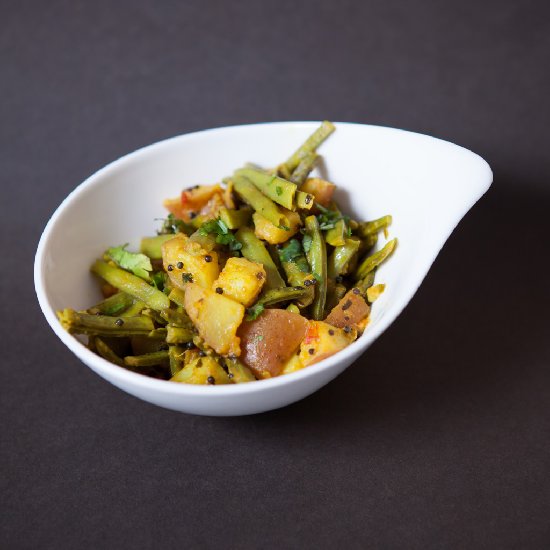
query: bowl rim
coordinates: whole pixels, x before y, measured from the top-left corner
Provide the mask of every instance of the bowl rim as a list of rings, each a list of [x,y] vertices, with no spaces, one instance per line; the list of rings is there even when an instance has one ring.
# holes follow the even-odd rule
[[[82,193],[100,183],[103,177],[131,162],[137,157],[150,154],[176,141],[183,142],[213,133],[231,130],[247,130],[251,128],[285,126],[313,128],[322,121],[277,121],[216,127],[173,136],[139,148],[112,161],[89,176],[69,193],[52,214],[43,231],[38,244],[34,264],[34,285],[40,307],[49,325],[62,342],[82,361],[98,373],[108,373],[109,377],[125,382],[134,387],[146,388],[173,395],[243,395],[285,386],[313,376],[323,371],[327,371],[342,363],[347,363],[346,367],[378,338],[405,308],[412,298],[449,235],[445,235],[440,246],[432,251],[432,260],[422,274],[419,285],[397,308],[395,315],[388,315],[383,317],[360,337],[342,350],[320,362],[291,373],[250,383],[215,385],[198,385],[175,383],[168,380],[157,379],[131,371],[110,362],[88,349],[83,343],[63,329],[56,316],[55,311],[48,297],[45,280],[45,259],[51,237],[58,220],[66,209],[70,208]],[[461,149],[481,160],[487,172],[487,184],[476,199],[474,203],[485,193],[492,183],[492,172],[488,164],[483,158],[467,148],[429,135],[391,127],[350,122],[332,122],[337,127],[364,127],[390,133],[404,133],[421,140],[436,141],[451,147]],[[450,227],[450,234],[463,216],[459,216]]]

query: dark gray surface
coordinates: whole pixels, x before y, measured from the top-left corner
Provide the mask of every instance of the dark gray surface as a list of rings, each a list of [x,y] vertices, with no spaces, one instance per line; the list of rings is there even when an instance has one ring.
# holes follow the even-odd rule
[[[549,103],[550,15],[547,2],[219,2],[10,2],[0,1],[0,146],[3,268],[2,309],[0,547],[14,548],[548,548],[550,544],[550,354],[548,313]],[[126,395],[101,380],[72,357],[45,323],[33,295],[32,260],[43,225],[62,199],[86,176],[121,154],[164,137],[208,127],[259,121],[322,118],[388,125],[435,135],[474,149],[488,160],[495,173],[495,185],[459,226],[408,309],[357,364],[317,394],[286,409],[252,417],[222,419],[187,416],[155,408]]]

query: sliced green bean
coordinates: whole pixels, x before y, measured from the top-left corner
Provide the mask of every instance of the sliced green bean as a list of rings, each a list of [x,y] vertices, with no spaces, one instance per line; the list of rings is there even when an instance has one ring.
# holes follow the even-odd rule
[[[357,280],[364,279],[367,274],[377,267],[391,255],[394,250],[397,243],[397,238],[387,242],[385,246],[380,250],[369,256],[362,261],[356,271],[355,275]]]
[[[311,245],[309,249],[306,253],[311,270],[317,280],[315,287],[315,296],[312,305],[312,316],[314,320],[320,320],[324,318],[324,312],[326,300],[327,286],[327,258],[325,242],[322,235],[317,218],[312,215],[305,218],[305,225],[306,231],[311,239]]]
[[[110,315],[111,316],[119,314],[129,308],[133,303],[133,298],[124,292],[117,292],[117,293],[104,300],[87,310],[87,313],[92,314]]]
[[[265,292],[257,303],[259,303],[266,307],[274,305],[278,303],[294,300],[301,300],[307,296],[309,289],[301,286],[294,287],[290,287],[276,288]]]
[[[179,308],[177,309],[166,309],[161,311],[160,315],[166,322],[175,327],[188,328],[192,327],[193,323],[187,314],[184,308]]]
[[[290,225],[287,218],[277,205],[265,195],[249,180],[243,177],[236,177],[234,180],[234,189],[241,199],[255,210],[261,214],[273,224],[278,227]]]
[[[125,366],[124,362],[100,337],[95,337],[95,345],[97,353],[102,357],[107,360],[119,366]]]
[[[343,245],[335,247],[328,260],[328,277],[333,278],[347,273],[350,262],[359,249],[360,245],[360,240],[354,237],[345,240]]]
[[[175,345],[176,346],[170,346],[168,354],[169,356],[169,364],[170,372],[171,376],[173,376],[183,369],[184,363],[184,357],[185,349],[179,346]]]
[[[316,151],[319,146],[334,132],[335,127],[330,121],[323,121],[320,127],[317,128],[283,165],[279,166],[279,170],[283,175],[286,174],[288,178],[296,169],[303,158]]]
[[[315,163],[318,157],[316,153],[312,152],[304,155],[296,168],[292,173],[289,179],[292,183],[295,183],[298,187],[302,185],[305,181],[315,166]]]
[[[347,227],[345,220],[341,219],[335,222],[334,227],[328,230],[325,235],[326,242],[332,246],[341,246],[345,244],[346,237],[348,236]]]
[[[249,227],[243,227],[237,231],[235,236],[242,245],[241,253],[248,260],[262,264],[266,272],[266,281],[264,288],[268,290],[285,286],[285,283],[280,274],[268,251],[261,240],[255,234],[253,230]]]
[[[173,288],[168,295],[169,299],[179,306],[183,308],[185,307],[185,292],[182,290],[178,288]]]
[[[167,328],[166,342],[169,344],[184,344],[193,340],[194,332],[190,328],[177,327],[168,325]]]
[[[158,351],[156,352],[148,353],[143,355],[129,356],[124,357],[124,365],[131,367],[147,367],[161,365],[169,365],[169,356],[168,351]]]
[[[162,246],[165,242],[175,237],[171,234],[162,234],[152,237],[146,237],[142,238],[140,248],[141,253],[147,255],[150,259],[155,260],[162,259]]]
[[[309,210],[313,207],[314,203],[314,195],[300,191],[296,192],[296,205],[298,209]]]
[[[376,234],[380,231],[386,229],[392,222],[392,215],[387,215],[373,221],[361,222],[358,224],[357,233],[363,238],[372,235]]]
[[[130,307],[120,314],[120,317],[132,317],[140,315],[143,310],[146,306],[146,304],[140,300],[136,300]]]
[[[152,309],[161,310],[169,307],[170,302],[167,296],[152,286],[142,279],[122,269],[113,266],[101,260],[97,260],[93,265],[91,270],[110,284],[116,288],[127,293],[137,299],[142,301]]]
[[[271,175],[261,171],[250,169],[241,169],[236,172],[237,177],[244,177],[255,185],[259,191],[276,203],[290,210],[294,210],[294,199],[297,189],[297,185],[275,175]]]
[[[229,209],[225,207],[222,207],[219,212],[219,216],[220,218],[230,230],[234,230],[244,226],[248,224],[252,215],[252,209],[246,206],[239,209]]]
[[[120,318],[102,315],[93,315],[77,312],[71,309],[56,312],[62,326],[71,334],[84,334],[98,336],[113,336],[120,337],[138,335],[145,335],[155,328],[151,319],[144,316]]]
[[[355,284],[355,287],[359,289],[361,295],[365,296],[368,289],[374,284],[375,278],[376,269],[371,270],[366,276]]]

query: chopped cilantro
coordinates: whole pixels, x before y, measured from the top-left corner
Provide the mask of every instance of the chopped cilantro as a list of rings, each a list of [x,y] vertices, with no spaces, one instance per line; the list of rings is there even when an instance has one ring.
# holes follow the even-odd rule
[[[184,282],[191,283],[193,282],[193,275],[190,273],[184,272],[186,273],[182,273],[182,279]]]
[[[224,222],[220,219],[214,219],[203,223],[199,229],[199,234],[205,236],[209,234],[216,234],[216,243],[228,246],[230,251],[237,251],[241,249],[242,245],[235,237]]]
[[[182,220],[177,218],[171,213],[163,220],[163,224],[161,228],[157,233],[160,234],[173,234],[182,233],[191,234],[193,230],[192,226],[188,224]]]
[[[276,192],[278,196],[281,196],[283,193],[282,187],[280,186],[276,186]]]
[[[132,253],[125,250],[129,243],[116,247],[109,248],[105,254],[120,267],[131,272],[142,279],[149,280],[149,272],[152,271],[152,267],[150,259],[146,255],[139,253]]]
[[[328,209],[317,203],[316,204],[317,208],[322,212],[316,216],[321,230],[326,230],[333,229],[338,221],[343,220],[347,224],[348,224],[350,217],[342,215],[337,211],[332,210]]]
[[[154,287],[161,291],[164,290],[165,285],[166,281],[166,275],[163,271],[159,271],[151,274],[151,283],[152,281]]]
[[[310,250],[312,245],[312,239],[311,235],[307,234],[305,234],[302,241],[302,245],[304,249],[304,250],[307,254]]]
[[[282,262],[291,262],[302,254],[302,248],[299,241],[293,238],[288,242],[280,252],[279,255]]]
[[[256,320],[263,311],[264,311],[265,307],[260,301],[253,306],[247,309],[247,314],[246,319],[247,321],[251,321]]]

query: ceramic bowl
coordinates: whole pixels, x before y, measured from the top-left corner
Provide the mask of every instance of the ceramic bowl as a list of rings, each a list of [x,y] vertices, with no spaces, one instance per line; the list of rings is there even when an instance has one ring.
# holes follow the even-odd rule
[[[50,219],[40,240],[35,259],[35,287],[39,302],[47,321],[60,339],[77,357],[99,375],[126,392],[156,405],[187,413],[224,416],[252,414],[285,406],[315,392],[352,364],[397,317],[414,295],[444,243],[460,220],[489,187],[492,181],[492,171],[483,159],[467,149],[432,137],[390,128],[337,122],[337,130],[321,148],[324,161],[320,168],[326,178],[338,184],[337,201],[347,213],[360,220],[372,219],[389,213],[394,217],[390,235],[398,237],[399,244],[392,258],[377,271],[377,282],[386,283],[386,290],[373,306],[370,324],[362,337],[342,351],[319,363],[292,374],[241,385],[195,386],[148,378],[110,363],[88,350],[80,341],[63,330],[54,311],[67,307],[85,309],[100,299],[98,285],[89,272],[90,265],[107,247],[127,242],[137,247],[142,236],[154,234],[159,224],[155,219],[165,217],[162,199],[178,195],[183,188],[197,184],[216,182],[248,161],[265,166],[273,166],[283,160],[318,126],[318,122],[285,122],[218,128],[176,137],[148,146],[121,158],[101,169],[76,188],[63,202]]]

